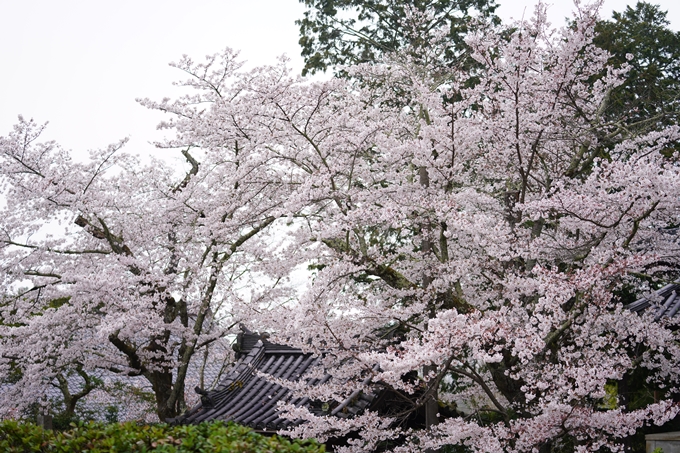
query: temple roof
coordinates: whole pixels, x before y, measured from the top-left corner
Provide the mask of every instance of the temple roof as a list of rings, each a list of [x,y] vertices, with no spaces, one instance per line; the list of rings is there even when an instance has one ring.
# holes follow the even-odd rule
[[[671,318],[677,315],[680,310],[680,283],[671,283],[656,291],[651,295],[647,297],[643,297],[626,306],[626,308],[637,313],[641,313],[649,309],[654,310],[654,320],[657,321],[665,317]]]
[[[206,392],[200,389],[195,390],[202,395],[202,402],[183,415],[173,420],[174,423],[191,424],[211,420],[232,421],[258,430],[271,431],[285,429],[302,421],[279,418],[276,405],[279,401],[307,407],[313,412],[320,415],[329,414],[344,418],[360,413],[372,403],[376,395],[357,391],[340,404],[324,405],[293,395],[289,388],[275,383],[258,373],[263,373],[282,380],[297,381],[304,378],[305,373],[318,363],[318,358],[299,349],[269,342],[266,337],[247,331],[240,335],[236,347],[238,354],[238,360],[215,389]],[[327,382],[331,377],[327,374],[321,378],[308,378],[307,385],[314,386]]]

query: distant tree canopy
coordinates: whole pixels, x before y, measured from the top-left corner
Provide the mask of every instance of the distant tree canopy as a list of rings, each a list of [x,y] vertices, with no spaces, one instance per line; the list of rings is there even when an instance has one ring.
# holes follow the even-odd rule
[[[414,55],[424,54],[418,51],[431,44],[430,35],[436,29],[449,28],[448,38],[452,43],[443,58],[449,65],[458,62],[465,53],[464,37],[471,27],[476,12],[478,16],[496,22],[500,20],[493,14],[497,6],[493,0],[299,0],[308,7],[303,18],[296,22],[300,27],[300,43],[305,61],[303,75],[323,71],[327,68],[373,61],[381,54],[409,47]]]
[[[679,111],[678,97],[680,93],[680,33],[675,32],[668,27],[667,13],[661,10],[659,6],[639,1],[634,7],[627,6],[624,12],[614,12],[612,20],[599,21],[596,27],[595,45],[611,53],[610,64],[615,67],[620,67],[626,63],[630,65],[630,70],[621,85],[612,90],[605,114],[607,119],[619,121],[628,128],[640,131],[655,129],[672,124],[677,124]]]
[[[427,53],[420,50],[430,45],[433,30],[444,26],[450,30],[447,37],[451,42],[442,58],[447,66],[463,62],[466,54],[464,38],[474,24],[474,15],[498,24],[500,20],[494,14],[498,5],[492,0],[300,0],[308,9],[299,21],[301,53],[305,60],[303,75],[312,74],[333,67],[375,61],[383,53],[409,48],[416,58]],[[601,20],[595,28],[595,45],[613,54],[609,63],[617,68],[627,63],[631,66],[624,83],[612,91],[604,114],[607,120],[619,122],[626,127],[642,131],[678,123],[678,96],[680,92],[680,34],[670,29],[667,14],[659,6],[639,1],[634,7],[629,6],[622,12],[614,12],[612,20]]]

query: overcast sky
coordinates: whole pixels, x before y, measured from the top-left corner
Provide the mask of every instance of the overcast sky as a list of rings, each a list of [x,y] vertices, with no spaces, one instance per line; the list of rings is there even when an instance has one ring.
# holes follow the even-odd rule
[[[80,151],[102,147],[130,135],[129,152],[149,153],[152,149],[148,142],[160,137],[154,127],[163,116],[137,105],[136,97],[162,98],[176,93],[170,83],[183,75],[166,64],[187,53],[196,60],[227,47],[241,50],[241,57],[254,65],[273,63],[277,56],[285,53],[291,58],[293,68],[299,71],[302,65],[298,44],[298,30],[293,21],[301,17],[304,9],[298,0],[133,0],[0,0],[0,62],[0,135],[7,135],[19,114],[41,122],[50,121],[47,136],[60,142],[65,148]],[[503,19],[529,17],[533,11],[534,0],[500,0],[499,14]],[[571,1],[555,1],[549,9],[552,24],[561,25],[572,9]],[[673,29],[680,30],[680,3],[675,0],[657,1],[668,14]],[[608,18],[613,10],[622,11],[629,2],[624,0],[606,0],[601,14]]]

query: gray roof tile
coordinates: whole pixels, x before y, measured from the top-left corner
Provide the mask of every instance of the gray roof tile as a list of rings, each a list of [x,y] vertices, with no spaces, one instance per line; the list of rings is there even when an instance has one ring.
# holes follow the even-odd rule
[[[280,418],[277,411],[277,403],[281,401],[301,406],[307,406],[314,411],[308,398],[296,397],[287,387],[277,384],[257,373],[262,373],[282,380],[297,381],[318,362],[318,358],[299,349],[269,342],[266,336],[261,336],[247,331],[239,336],[237,347],[239,357],[237,361],[215,389],[207,392],[201,403],[172,421],[181,424],[191,424],[211,420],[232,421],[259,430],[278,430],[300,422]],[[357,391],[333,409],[332,414],[344,418],[358,414],[370,405],[376,396]],[[325,375],[322,379],[309,378],[308,386],[320,385],[328,381],[331,376]]]
[[[671,283],[656,291],[648,297],[643,297],[627,305],[625,308],[640,314],[648,309],[654,310],[654,320],[657,321],[665,317],[671,318],[677,315],[680,310],[680,283]]]

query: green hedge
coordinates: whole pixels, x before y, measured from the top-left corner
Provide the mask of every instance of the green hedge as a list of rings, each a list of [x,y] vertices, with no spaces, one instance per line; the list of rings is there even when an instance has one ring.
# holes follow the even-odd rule
[[[232,424],[227,425],[217,422],[186,426],[152,425],[138,425],[134,423],[113,424],[91,423],[72,425],[72,429],[63,432],[47,431],[33,424],[10,420],[0,422],[0,451],[9,453],[48,452],[70,453],[75,452],[147,452],[182,453],[186,452],[205,453],[225,452],[234,453],[324,453],[325,447],[313,441],[292,441],[276,436],[269,437],[258,434],[247,428]]]

